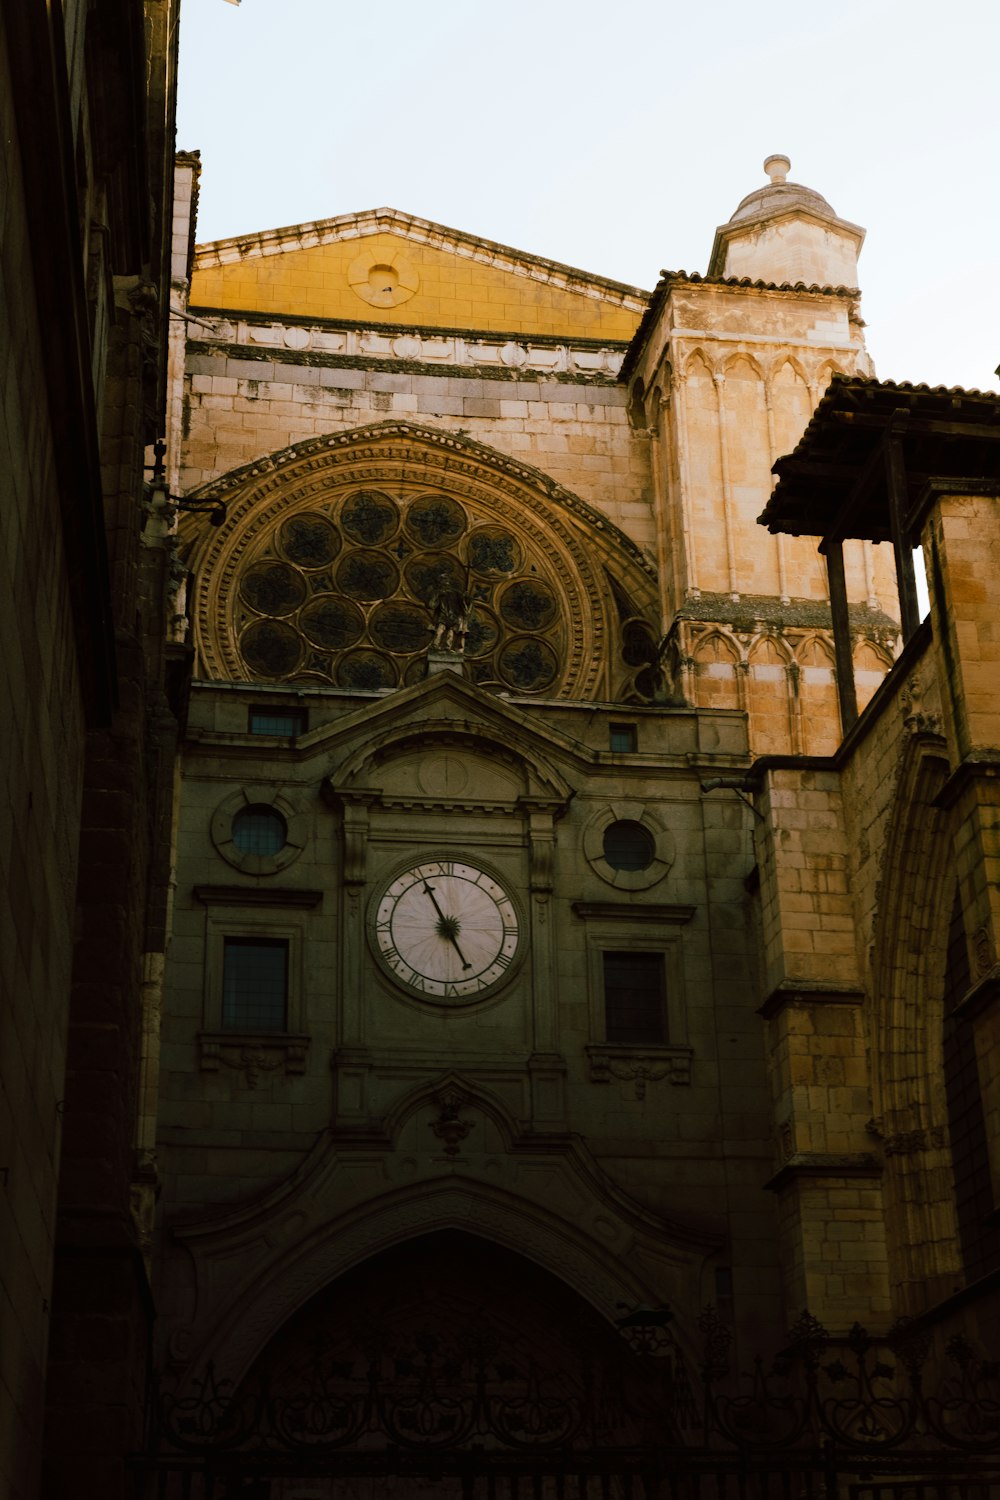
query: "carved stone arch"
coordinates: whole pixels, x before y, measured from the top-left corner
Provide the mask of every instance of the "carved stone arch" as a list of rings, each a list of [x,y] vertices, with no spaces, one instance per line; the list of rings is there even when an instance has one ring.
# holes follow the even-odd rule
[[[873,992],[868,1013],[868,1035],[875,1130],[882,1139],[886,1157],[883,1184],[890,1251],[890,1275],[899,1303],[896,1312],[911,1315],[951,1292],[961,1269],[942,1052],[943,984],[949,922],[955,890],[951,817],[937,801],[949,774],[945,741],[934,735],[916,735],[906,740],[889,818],[879,902],[873,930]]]
[[[784,385],[791,386],[800,383],[808,393],[809,381],[804,366],[798,357],[791,353],[783,352],[773,359],[768,370],[768,382],[772,389],[779,388]],[[790,371],[794,379],[789,381],[781,378],[786,370]]]
[[[684,363],[683,374],[686,379],[697,378],[706,378],[710,380],[714,377],[715,369],[715,363],[706,351],[698,346],[688,354]]]
[[[740,668],[745,664],[740,647],[731,634],[717,629],[709,629],[693,643],[691,652],[694,665],[694,679],[698,705],[722,708],[744,708],[744,683]]]
[[[794,660],[794,655],[788,643],[783,637],[768,631],[761,631],[753,637],[746,650],[746,658],[751,668],[758,662],[763,662],[771,652],[783,666],[788,666]]]
[[[856,639],[853,652],[853,667],[857,700],[859,711],[864,709],[882,683],[893,662],[892,654],[882,643],[866,637]]]
[[[638,375],[633,382],[629,391],[627,411],[630,426],[637,430],[643,430],[647,427],[646,394],[645,383],[642,376]]]
[[[465,1107],[473,1106],[489,1118],[497,1128],[505,1150],[510,1151],[514,1148],[522,1127],[509,1109],[495,1092],[482,1087],[473,1079],[453,1068],[433,1078],[422,1082],[400,1097],[387,1112],[384,1121],[385,1132],[395,1144],[398,1140],[403,1123],[425,1105],[452,1095]]]
[[[215,679],[311,682],[363,690],[398,688],[421,679],[441,588],[467,594],[466,669],[473,680],[506,692],[586,699],[606,697],[618,623],[605,581],[605,566],[625,580],[643,615],[656,619],[657,593],[654,568],[643,552],[605,516],[537,469],[468,439],[402,422],[391,422],[306,441],[224,475],[203,489],[227,501],[227,517],[217,529],[188,517],[181,523],[193,576],[194,631],[200,671]]]
[[[746,704],[749,716],[750,739],[756,754],[781,753],[789,745],[792,731],[792,701],[794,686],[789,673],[793,660],[789,643],[775,632],[761,631],[751,641],[747,649]]]
[[[513,726],[507,724],[502,731],[497,726],[466,719],[460,723],[441,715],[416,722],[392,723],[380,728],[377,739],[358,748],[331,776],[331,785],[343,790],[369,786],[379,767],[396,757],[415,751],[425,752],[436,746],[457,745],[512,768],[519,780],[521,793],[546,795],[562,804],[571,800],[573,790],[567,781],[511,731]]]
[[[844,375],[848,373],[843,366],[832,360],[826,360],[818,366],[815,376],[815,382],[818,392],[821,396],[827,389],[835,377]]]
[[[762,383],[764,379],[764,372],[759,362],[753,355],[746,351],[740,351],[730,356],[723,364],[722,371],[726,379],[737,378],[748,378],[743,373],[744,368],[750,371],[753,379]]]
[[[881,669],[884,674],[893,666],[893,657],[891,651],[881,643],[868,637],[859,637],[855,642],[853,656],[856,669]]]
[[[696,663],[722,660],[726,657],[734,666],[739,664],[744,658],[741,648],[732,636],[720,630],[714,629],[707,631],[699,637],[693,647],[693,657]]]
[[[796,644],[795,657],[800,666],[817,666],[828,667],[832,670],[835,664],[835,659],[831,643],[828,637],[818,632],[809,632],[801,637]]]
[[[461,1154],[449,1158],[431,1131],[439,1097],[432,1089],[408,1094],[393,1113],[397,1150],[386,1155],[384,1135],[370,1153],[360,1146],[345,1147],[343,1158],[331,1132],[325,1132],[295,1176],[252,1202],[172,1231],[191,1256],[195,1280],[192,1320],[174,1339],[175,1378],[180,1392],[194,1384],[210,1360],[223,1377],[239,1381],[278,1330],[314,1296],[342,1274],[382,1250],[439,1230],[463,1230],[529,1258],[570,1286],[612,1324],[624,1305],[682,1304],[694,1318],[700,1302],[704,1261],[722,1247],[719,1238],[689,1230],[643,1208],[610,1183],[576,1137],[541,1148],[493,1098],[459,1078],[467,1114],[478,1114],[481,1138],[493,1122],[511,1147],[510,1154],[463,1142]]]

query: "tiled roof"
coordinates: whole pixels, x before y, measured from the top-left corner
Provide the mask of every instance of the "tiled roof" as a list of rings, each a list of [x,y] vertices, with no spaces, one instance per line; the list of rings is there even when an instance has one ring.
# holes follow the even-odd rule
[[[1000,482],[1000,394],[960,388],[884,381],[860,376],[835,375],[817,406],[796,448],[773,465],[780,478],[759,520],[772,531],[818,536],[853,536],[881,542],[891,537],[885,477],[880,466],[871,467],[888,436],[899,439],[903,452],[909,530],[916,526],[916,507],[930,480]],[[864,493],[854,491],[863,480]],[[843,508],[850,497],[850,514]]]

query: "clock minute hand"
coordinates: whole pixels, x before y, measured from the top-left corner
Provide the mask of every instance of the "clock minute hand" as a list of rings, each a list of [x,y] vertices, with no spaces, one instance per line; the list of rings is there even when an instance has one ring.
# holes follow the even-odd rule
[[[453,945],[462,963],[463,969],[467,970],[473,967],[465,959],[457,939],[457,919],[446,917],[442,911],[434,893],[434,889],[425,880],[423,890],[430,898],[438,917],[438,932]]]

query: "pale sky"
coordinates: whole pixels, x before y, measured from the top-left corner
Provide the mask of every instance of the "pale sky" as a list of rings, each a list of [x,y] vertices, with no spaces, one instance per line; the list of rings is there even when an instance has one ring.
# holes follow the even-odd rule
[[[822,192],[839,215],[867,228],[859,269],[869,346],[880,377],[996,390],[1000,347],[1000,99],[1000,0],[792,0],[613,0],[241,0],[182,0],[178,147],[203,154],[198,241],[388,206],[650,290],[661,268],[705,272],[715,227],[727,220],[744,195],[765,183],[762,160],[778,151],[792,158],[790,178]]]

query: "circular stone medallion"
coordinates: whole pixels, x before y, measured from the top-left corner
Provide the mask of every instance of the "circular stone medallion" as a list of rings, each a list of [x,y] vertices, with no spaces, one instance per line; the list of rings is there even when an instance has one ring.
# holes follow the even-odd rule
[[[399,583],[399,571],[391,560],[378,553],[358,550],[350,552],[342,559],[336,570],[336,581],[340,592],[352,599],[370,601],[388,598],[396,591]]]
[[[405,528],[423,548],[430,548],[453,543],[465,532],[467,523],[464,511],[456,502],[442,495],[427,494],[418,498],[411,504],[406,515]]]
[[[419,599],[428,602],[439,585],[443,573],[448,587],[463,593],[466,585],[466,571],[455,555],[445,552],[426,552],[412,558],[405,566],[405,578],[408,589]]]
[[[334,594],[321,594],[314,597],[302,610],[299,616],[299,625],[306,636],[315,645],[330,650],[341,650],[353,645],[361,638],[364,630],[364,618],[362,612],[354,605]]]
[[[544,583],[531,579],[518,579],[506,587],[499,602],[500,614],[507,623],[521,630],[535,630],[544,629],[556,618],[557,602],[552,590]]]
[[[324,517],[316,512],[289,517],[280,527],[278,538],[281,551],[288,560],[303,568],[312,569],[324,566],[333,560],[340,549],[340,538],[334,526]]]
[[[465,644],[465,656],[473,658],[485,656],[493,650],[500,636],[500,628],[492,613],[480,605],[475,605],[471,611],[468,623]]]
[[[426,612],[418,606],[402,601],[393,601],[377,607],[369,619],[369,633],[375,644],[391,652],[408,654],[425,649],[430,642],[431,632]]]
[[[517,541],[510,533],[500,527],[483,527],[473,533],[469,541],[469,560],[471,568],[478,573],[501,575],[510,574],[518,570],[521,562],[521,554]]]
[[[521,692],[537,692],[550,685],[556,678],[559,666],[555,652],[543,641],[528,637],[519,637],[508,643],[499,654],[498,667],[500,675],[509,686]]]
[[[626,623],[623,629],[622,657],[628,666],[637,667],[656,661],[657,654],[656,643],[648,626],[642,621],[631,620]]]
[[[302,641],[296,631],[283,621],[259,620],[251,624],[243,633],[240,639],[240,650],[244,660],[251,671],[266,678],[277,678],[289,676],[301,664],[304,653]]]
[[[348,499],[341,510],[340,523],[343,530],[350,539],[367,547],[376,546],[385,542],[395,534],[399,524],[399,511],[394,501],[387,495],[378,491],[358,491]]]
[[[340,659],[336,671],[337,683],[340,687],[367,690],[373,690],[395,686],[397,679],[396,670],[390,661],[376,652],[363,649],[349,653]]]
[[[286,564],[275,561],[262,561],[248,567],[240,578],[239,589],[241,597],[253,609],[259,613],[274,616],[290,615],[302,603],[306,595],[305,581],[298,572]]]

